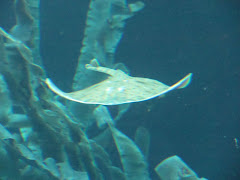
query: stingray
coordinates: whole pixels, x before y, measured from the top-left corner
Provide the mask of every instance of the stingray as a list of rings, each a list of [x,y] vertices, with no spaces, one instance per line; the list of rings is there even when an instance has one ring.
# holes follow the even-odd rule
[[[109,76],[106,80],[81,90],[73,92],[68,93],[64,92],[54,85],[54,84],[48,77],[45,81],[49,88],[58,95],[69,100],[81,103],[88,104],[112,105],[116,105],[128,103],[138,102],[148,100],[157,97],[162,96],[171,91],[175,89],[185,88],[191,81],[192,73],[190,73],[173,85],[171,86],[166,85],[156,80],[146,78],[138,77],[133,77],[118,69],[117,70],[104,67],[100,66],[97,60],[93,59],[90,63],[85,65],[86,69],[100,72],[108,74]]]

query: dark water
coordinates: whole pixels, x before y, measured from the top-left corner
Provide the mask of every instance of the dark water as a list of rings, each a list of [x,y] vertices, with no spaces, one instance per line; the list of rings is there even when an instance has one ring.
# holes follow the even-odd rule
[[[181,0],[157,0],[149,1],[145,0],[146,6],[139,14],[129,20],[126,26],[123,38],[118,47],[115,58],[117,62],[123,62],[130,70],[133,76],[147,77],[159,80],[169,85],[175,82],[191,71],[194,75],[192,82],[188,88],[170,93],[166,98],[133,104],[130,110],[124,116],[119,124],[119,128],[130,137],[134,136],[135,128],[141,125],[148,128],[151,134],[151,145],[149,161],[151,170],[165,158],[176,154],[180,157],[201,176],[214,180],[235,180],[240,179],[240,150],[236,146],[234,138],[240,139],[240,18],[240,2],[236,0],[197,0],[193,1]],[[65,90],[70,90],[73,75],[82,41],[89,1],[43,0],[41,5],[41,49],[45,67],[50,77],[55,81],[57,85]],[[5,4],[0,6],[0,25],[6,29],[11,27],[14,23],[13,17],[5,11],[3,7],[7,7],[10,2],[5,0]]]

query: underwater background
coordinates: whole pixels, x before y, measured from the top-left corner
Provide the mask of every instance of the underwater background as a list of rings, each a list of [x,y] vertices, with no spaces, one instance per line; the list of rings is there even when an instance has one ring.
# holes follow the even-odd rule
[[[158,179],[152,170],[159,162],[170,156],[177,154],[198,174],[208,179],[229,180],[240,180],[240,65],[240,4],[238,0],[197,0],[193,1],[183,0],[155,0],[151,1],[143,0],[145,7],[135,16],[128,20],[124,30],[124,34],[117,48],[115,55],[115,62],[121,62],[125,64],[133,76],[155,79],[167,84],[173,84],[188,73],[193,73],[192,83],[185,89],[172,92],[168,94],[163,98],[156,98],[148,101],[132,104],[130,108],[123,116],[116,126],[129,137],[133,138],[137,127],[141,125],[149,130],[151,137],[149,159],[150,172],[152,179]],[[78,1],[74,0],[41,0],[41,7],[40,11],[41,17],[41,55],[47,75],[62,89],[67,92],[71,91],[72,82],[82,42],[89,2],[85,0]],[[7,10],[13,1],[1,0],[0,5],[0,26],[8,30],[15,24],[14,15]]]

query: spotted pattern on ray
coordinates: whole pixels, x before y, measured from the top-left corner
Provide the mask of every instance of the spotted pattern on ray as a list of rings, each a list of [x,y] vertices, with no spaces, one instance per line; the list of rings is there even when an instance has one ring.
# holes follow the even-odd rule
[[[138,102],[148,100],[158,96],[160,96],[172,90],[186,87],[191,81],[192,74],[190,73],[182,79],[175,84],[171,86],[166,85],[156,80],[145,78],[137,77],[133,77],[126,74],[120,70],[116,70],[100,66],[97,60],[93,59],[90,64],[86,64],[86,68],[90,70],[102,72],[110,75],[109,78],[99,83],[89,87],[82,90],[77,91],[68,93],[63,92],[59,89],[52,83],[50,79],[46,79],[46,83],[52,91],[61,96],[67,99],[81,103],[90,104],[115,105],[127,103]]]

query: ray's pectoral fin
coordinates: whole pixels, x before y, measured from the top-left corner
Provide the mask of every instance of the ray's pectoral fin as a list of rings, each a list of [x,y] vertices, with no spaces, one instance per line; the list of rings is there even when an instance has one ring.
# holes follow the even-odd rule
[[[73,92],[68,93],[64,92],[57,87],[48,77],[45,81],[45,82],[49,88],[51,90],[58,95],[66,99],[80,103],[90,104],[94,104],[95,103],[90,103],[82,100],[82,99],[74,97],[73,96],[73,95],[78,96],[76,95],[81,95],[81,90]]]
[[[192,73],[190,73],[187,75],[182,79],[172,86],[175,86],[175,88],[179,89],[187,87],[190,83],[192,78]]]
[[[68,97],[68,93],[66,93],[61,90],[48,78],[45,80],[45,82],[49,88],[50,89],[55,93],[60,96],[67,99],[72,100],[73,100],[69,95]]]
[[[168,88],[169,92],[170,91],[174,89],[181,89],[187,87],[190,83],[192,79],[192,73],[190,73],[187,75],[179,81],[173,85]]]
[[[190,73],[187,75],[179,81],[173,85],[171,86],[163,92],[160,94],[160,96],[167,93],[167,92],[171,91],[175,89],[179,89],[187,87],[190,83],[192,78],[192,73]]]

